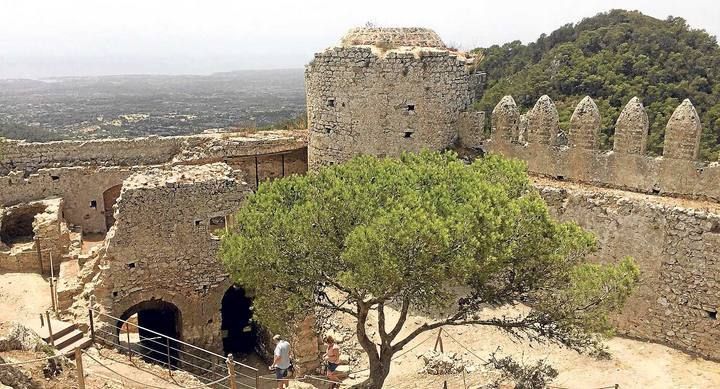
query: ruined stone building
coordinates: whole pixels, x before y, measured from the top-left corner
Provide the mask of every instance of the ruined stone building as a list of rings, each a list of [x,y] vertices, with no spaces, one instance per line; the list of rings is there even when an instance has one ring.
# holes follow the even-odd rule
[[[701,124],[690,101],[682,102],[667,125],[663,157],[651,157],[644,154],[649,121],[639,98],[630,101],[617,121],[614,148],[610,151],[599,150],[600,113],[590,97],[580,101],[566,132],[560,131],[558,114],[552,101],[545,95],[523,116],[510,96],[503,98],[491,114],[492,134],[489,140],[483,132],[485,114],[471,111],[484,80],[470,56],[446,48],[436,33],[425,29],[366,29],[351,30],[338,45],[315,55],[306,72],[309,131],[211,134],[179,137],[33,143],[10,141],[4,145],[0,162],[0,271],[29,271],[57,275],[61,317],[83,323],[91,295],[97,308],[121,319],[143,313],[147,322],[159,311],[173,324],[166,330],[182,340],[218,352],[224,351],[223,306],[237,292],[218,260],[218,236],[249,193],[263,180],[305,173],[307,168],[342,162],[358,154],[395,156],[404,151],[456,149],[465,152],[494,152],[526,161],[534,182],[558,219],[574,221],[597,235],[601,248],[593,260],[614,261],[629,254],[637,260],[642,270],[642,284],[616,320],[620,334],[665,344],[713,359],[720,359],[718,310],[720,306],[720,166],[715,162],[696,161]]]
[[[87,308],[93,295],[96,308],[112,316],[125,320],[136,314],[140,324],[195,345],[220,353],[225,352],[222,326],[227,327],[222,314],[223,298],[234,303],[238,294],[218,258],[219,236],[245,197],[262,181],[306,172],[306,140],[304,132],[275,132],[214,134],[180,137],[100,140],[87,142],[73,141],[43,143],[5,142],[0,164],[0,271],[40,272],[58,277],[58,302],[62,318],[87,325]]]

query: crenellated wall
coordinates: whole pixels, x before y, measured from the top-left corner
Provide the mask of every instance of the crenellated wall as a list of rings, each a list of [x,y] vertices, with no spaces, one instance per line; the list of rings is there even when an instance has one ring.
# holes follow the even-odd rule
[[[524,136],[520,138],[520,113],[512,97],[507,96],[498,103],[492,115],[492,135],[490,141],[483,140],[472,144],[463,141],[464,147],[476,147],[526,161],[531,173],[553,178],[646,193],[720,201],[720,164],[696,161],[701,129],[697,113],[689,100],[685,100],[677,108],[667,124],[663,157],[652,157],[644,154],[649,125],[647,115],[639,99],[633,98],[626,106],[620,115],[616,125],[614,146],[612,152],[599,150],[598,141],[600,130],[600,113],[590,97],[585,97],[578,105],[573,114],[566,134],[560,130],[557,110],[549,97],[543,96],[527,114],[527,126]],[[480,126],[474,131],[482,132]]]
[[[666,344],[712,359],[720,359],[720,353],[715,344],[720,335],[720,321],[716,318],[720,307],[720,264],[717,260],[720,242],[720,164],[696,161],[701,131],[700,120],[691,102],[686,100],[679,105],[667,124],[663,157],[652,157],[645,154],[649,123],[644,107],[638,98],[631,98],[616,122],[613,151],[599,150],[600,112],[591,97],[585,97],[574,110],[566,133],[560,129],[556,107],[548,96],[541,97],[532,109],[524,115],[525,124],[512,97],[506,96],[497,104],[491,116],[492,132],[490,140],[469,136],[461,137],[461,146],[477,148],[526,161],[536,184],[554,216],[562,220],[573,221],[598,236],[599,250],[592,260],[612,262],[631,255],[640,266],[642,281],[621,314],[616,317],[617,330],[624,335]],[[482,124],[463,132],[482,134]]]

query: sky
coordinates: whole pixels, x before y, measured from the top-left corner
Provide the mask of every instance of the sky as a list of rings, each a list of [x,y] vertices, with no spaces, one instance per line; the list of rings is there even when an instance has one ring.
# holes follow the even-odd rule
[[[198,74],[249,69],[301,68],[312,59],[313,54],[338,42],[346,30],[371,22],[376,25],[389,27],[416,26],[433,28],[447,44],[467,49],[518,40],[528,42],[563,25],[615,8],[636,10],[663,19],[670,15],[684,17],[693,28],[701,28],[716,36],[720,35],[720,7],[716,0],[622,0],[470,1],[438,0],[428,1],[358,0],[353,2],[317,0],[112,0],[0,0],[0,78],[37,78],[63,76],[126,74]]]

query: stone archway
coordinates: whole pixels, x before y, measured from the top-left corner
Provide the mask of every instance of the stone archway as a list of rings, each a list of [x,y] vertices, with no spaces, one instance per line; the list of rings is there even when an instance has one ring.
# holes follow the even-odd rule
[[[115,224],[114,211],[113,207],[116,203],[118,198],[119,198],[122,187],[121,183],[110,188],[103,192],[103,196],[104,212],[106,224],[106,230],[108,230]]]
[[[176,340],[181,339],[182,333],[181,311],[173,304],[163,300],[146,300],[134,305],[125,311],[120,317],[121,321],[115,324],[120,343],[129,340],[127,347],[133,346],[139,351],[144,354],[150,362],[156,362],[165,363],[169,358],[172,365],[177,366],[180,359],[179,352],[180,346]],[[169,341],[162,335],[173,338]],[[133,324],[123,324],[123,320]]]

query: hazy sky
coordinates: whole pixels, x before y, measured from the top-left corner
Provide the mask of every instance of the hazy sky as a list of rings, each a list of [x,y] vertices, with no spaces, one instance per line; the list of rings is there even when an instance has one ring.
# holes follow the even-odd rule
[[[313,53],[335,43],[348,29],[370,21],[379,26],[420,26],[434,28],[446,42],[466,49],[514,40],[530,41],[565,24],[614,8],[636,9],[655,17],[682,16],[694,27],[705,29],[714,36],[720,34],[720,6],[717,0],[659,0],[501,1],[464,1],[442,0],[425,1],[359,0],[348,3],[338,0],[246,0],[227,1],[213,0],[195,1],[173,0],[0,0],[0,78],[35,78],[52,76],[154,73],[166,74],[189,73],[201,74],[242,69],[299,68],[311,59]]]

